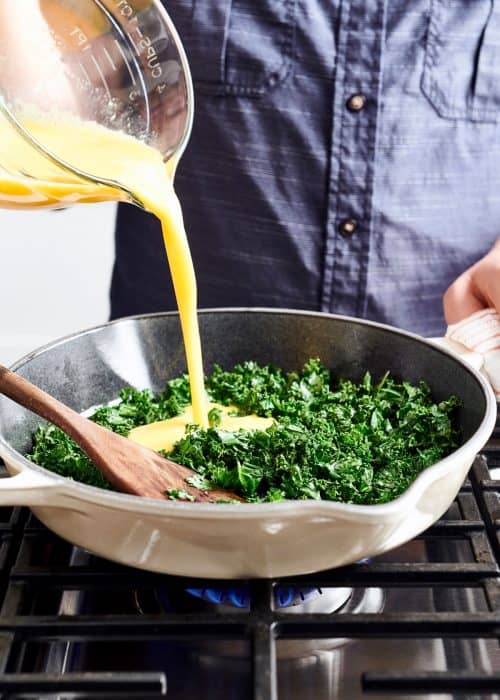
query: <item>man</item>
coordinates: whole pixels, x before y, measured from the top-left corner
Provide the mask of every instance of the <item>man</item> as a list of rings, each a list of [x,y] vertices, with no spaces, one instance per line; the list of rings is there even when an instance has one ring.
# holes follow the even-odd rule
[[[446,322],[456,322],[482,307],[500,305],[500,209],[500,3],[492,0],[301,0],[164,0],[184,43],[195,83],[196,105],[194,132],[175,178],[198,277],[200,307],[251,305],[311,309],[358,316],[392,324],[427,335],[442,335]],[[136,208],[121,206],[117,222],[117,252],[111,292],[112,317],[175,308],[157,220]]]

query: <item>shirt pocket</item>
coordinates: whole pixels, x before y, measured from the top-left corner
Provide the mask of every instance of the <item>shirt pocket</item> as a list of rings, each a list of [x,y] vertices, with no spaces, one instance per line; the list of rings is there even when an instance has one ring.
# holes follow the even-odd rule
[[[422,89],[427,98],[442,117],[450,119],[463,119],[480,122],[496,122],[500,120],[500,0],[431,0],[431,4],[422,81]]]
[[[218,95],[239,95],[253,97],[261,96],[285,82],[291,76],[293,60],[295,31],[295,12],[296,0],[189,0],[190,11],[182,20],[178,28],[185,47],[196,91]],[[171,13],[175,23],[175,11]],[[185,10],[187,0],[183,0]]]

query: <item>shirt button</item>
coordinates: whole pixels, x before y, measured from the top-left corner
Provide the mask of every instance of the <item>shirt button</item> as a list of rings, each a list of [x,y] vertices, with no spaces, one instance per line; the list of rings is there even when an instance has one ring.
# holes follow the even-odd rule
[[[352,112],[358,112],[362,110],[365,106],[366,102],[366,96],[362,94],[354,94],[347,100],[346,105],[348,110]]]
[[[354,219],[346,219],[340,223],[339,228],[341,234],[347,237],[352,236],[355,232],[359,223]]]

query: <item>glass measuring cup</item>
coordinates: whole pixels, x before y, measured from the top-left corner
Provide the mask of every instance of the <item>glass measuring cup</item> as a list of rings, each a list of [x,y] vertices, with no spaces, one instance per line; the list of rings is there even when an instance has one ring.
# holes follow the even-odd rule
[[[61,172],[60,179],[72,184],[84,182],[104,185],[96,199],[121,199],[135,201],[133,194],[120,183],[91,168],[81,169],[67,157],[68,146],[29,128],[33,120],[67,119],[94,122],[108,129],[124,132],[161,152],[164,160],[175,164],[184,150],[191,131],[193,115],[193,91],[189,67],[180,39],[166,11],[159,0],[0,0],[0,135],[9,138],[0,138],[0,205],[17,207],[58,206],[64,198],[64,188],[52,197],[37,197],[37,181],[49,162]],[[72,201],[97,201],[91,197],[78,200],[74,195]],[[1,187],[4,181],[9,181],[9,187]],[[14,181],[19,189],[11,188]]]

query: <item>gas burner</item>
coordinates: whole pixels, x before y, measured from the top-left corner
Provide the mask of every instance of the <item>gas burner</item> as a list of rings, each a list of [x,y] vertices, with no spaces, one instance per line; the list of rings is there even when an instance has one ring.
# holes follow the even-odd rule
[[[384,606],[384,594],[382,589],[376,588],[357,589],[333,588],[321,589],[321,593],[302,604],[288,607],[282,611],[287,614],[294,615],[313,613],[330,614],[351,614],[378,613],[382,611]],[[349,644],[355,640],[337,637],[333,637],[329,639],[316,639],[284,640],[279,641],[276,647],[278,660],[282,662],[289,662],[307,664],[309,660],[313,666],[316,662],[314,657],[324,656],[325,652],[333,652]],[[235,659],[247,657],[248,650],[244,642],[211,640],[209,644],[203,643],[199,644],[199,661],[211,666],[218,660],[230,658]],[[336,630],[332,622],[332,633]],[[217,610],[225,608],[221,605]],[[232,610],[229,606],[226,611]]]
[[[229,588],[224,590],[208,588],[187,589],[180,591],[170,587],[158,587],[154,589],[143,589],[135,591],[134,598],[138,612],[142,614],[156,614],[164,612],[194,612],[198,610],[213,609],[215,605],[220,613],[249,612],[251,607],[251,600],[250,589],[246,587]],[[274,597],[275,609],[279,609],[287,614],[314,613],[331,613],[339,611],[349,600],[353,594],[353,589],[344,587],[328,588],[282,587],[278,586],[275,590]]]
[[[204,601],[224,607],[235,607],[249,611],[251,606],[251,597],[250,588],[242,586],[225,590],[208,588],[194,589],[185,589],[188,593]],[[274,605],[276,609],[297,607],[302,611],[307,610],[313,612],[309,607],[313,601],[325,598],[322,589],[318,588],[290,587],[277,586],[274,591]],[[331,611],[340,607],[344,604],[350,595],[350,589],[336,589],[337,593],[335,600],[326,605]]]
[[[282,588],[284,601],[292,601],[288,605],[278,604],[284,614],[353,614],[378,613],[382,611],[384,606],[384,594],[381,588],[361,588],[331,587],[322,589]],[[179,591],[164,587],[147,590],[143,589],[135,591],[135,604],[139,614],[184,613],[216,608],[222,614],[246,613],[250,611],[250,598],[243,598],[242,594],[234,597],[239,604],[229,598],[230,594],[244,589],[227,589],[221,596],[211,589],[196,589],[196,594],[190,589]],[[279,660],[302,660],[326,651],[333,651],[350,643],[351,639],[333,637],[329,639],[309,640],[281,640],[277,646],[277,655]],[[211,665],[218,660],[230,658],[235,659],[246,659],[248,655],[248,648],[245,642],[236,640],[229,641],[214,639],[208,643],[202,639],[197,643],[196,654],[199,661]],[[201,591],[208,591],[208,595],[201,595]],[[279,596],[275,595],[275,604]],[[247,604],[243,608],[242,601]]]

